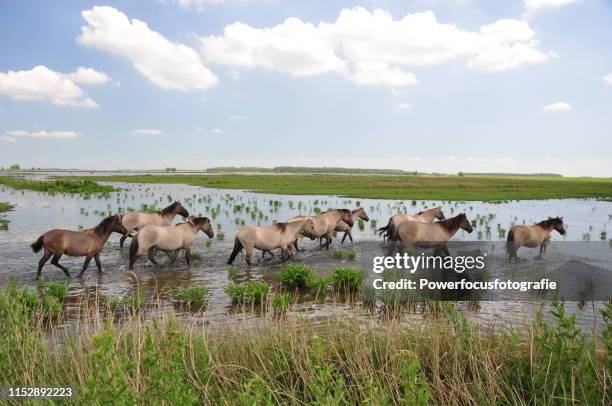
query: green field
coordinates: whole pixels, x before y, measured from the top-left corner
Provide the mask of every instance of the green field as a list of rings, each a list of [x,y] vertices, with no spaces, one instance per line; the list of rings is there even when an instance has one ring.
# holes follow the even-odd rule
[[[110,186],[100,185],[89,179],[80,179],[72,178],[52,180],[38,180],[9,176],[0,176],[0,185],[8,186],[13,189],[22,190],[31,190],[49,193],[77,193],[84,194],[107,193],[116,190]]]
[[[475,176],[345,175],[315,174],[277,175],[231,175],[141,175],[101,176],[85,178],[96,181],[146,183],[186,184],[190,185],[224,189],[244,189],[264,193],[299,195],[337,195],[358,198],[377,198],[411,200],[447,200],[490,201],[534,199],[587,198],[612,199],[612,178],[573,178],[524,176],[501,176],[497,177]]]

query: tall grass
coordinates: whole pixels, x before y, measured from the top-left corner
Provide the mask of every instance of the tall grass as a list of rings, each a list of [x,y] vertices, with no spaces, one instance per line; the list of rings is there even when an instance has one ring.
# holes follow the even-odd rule
[[[141,313],[132,312],[120,321],[113,321],[113,316],[98,318],[98,308],[87,308],[73,330],[65,330],[60,337],[48,334],[48,320],[41,309],[42,301],[32,301],[23,289],[13,284],[0,290],[0,386],[72,386],[77,404],[316,404],[333,405],[356,404],[374,405],[395,404],[417,405],[436,404],[610,404],[610,315],[612,306],[607,306],[606,329],[601,340],[590,339],[577,329],[575,317],[565,314],[562,303],[554,304],[550,322],[539,316],[532,324],[506,331],[493,331],[471,324],[452,304],[446,303],[417,326],[407,326],[396,323],[371,325],[368,329],[353,320],[334,320],[316,325],[299,319],[264,319],[259,328],[238,324],[214,328],[185,323],[171,316],[162,316],[152,321],[143,319]]]
[[[111,186],[101,185],[89,179],[69,179],[47,180],[37,180],[8,176],[0,176],[0,184],[11,188],[20,190],[24,189],[50,193],[77,193],[84,194],[107,193],[112,192],[116,189]]]

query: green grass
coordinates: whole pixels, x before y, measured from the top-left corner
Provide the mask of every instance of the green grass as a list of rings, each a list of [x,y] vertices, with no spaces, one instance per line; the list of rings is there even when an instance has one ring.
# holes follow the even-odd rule
[[[284,266],[279,275],[279,279],[283,285],[289,288],[304,288],[308,287],[309,282],[312,277],[312,272],[310,268],[304,265],[298,264],[291,264]]]
[[[2,213],[10,211],[15,207],[14,205],[4,202],[0,202],[0,213]]]
[[[336,289],[347,290],[353,290],[353,291],[361,289],[366,276],[366,272],[361,269],[349,267],[338,267],[333,269],[330,279],[332,284]]]
[[[591,198],[612,199],[612,178],[576,178],[524,176],[459,176],[359,175],[300,174],[292,175],[233,175],[199,175],[134,175],[102,176],[87,178],[91,180],[142,183],[164,183],[183,184],[224,189],[245,189],[263,193],[273,193],[295,195],[339,195],[348,197],[423,200],[458,200],[491,201],[529,199]]]
[[[203,305],[206,300],[206,296],[210,290],[204,285],[196,285],[198,284],[187,287],[180,287],[176,288],[173,292],[173,297],[177,300],[190,305]]]
[[[43,180],[37,180],[8,176],[0,176],[0,184],[18,190],[30,190],[49,193],[74,193],[85,194],[108,193],[116,190],[111,186],[101,185],[90,179],[84,178],[73,179],[67,178],[63,179]]]
[[[270,290],[270,286],[265,282],[253,281],[249,281],[241,284],[233,283],[227,286],[224,290],[232,300],[232,303],[246,305],[255,304],[259,304],[265,301]]]
[[[151,321],[134,312],[119,321],[98,318],[95,308],[85,308],[74,326],[51,331],[41,299],[36,294],[14,285],[0,289],[0,385],[4,387],[72,387],[75,404],[172,404],[179,405],[220,404],[252,405],[267,404],[371,405],[488,404],[504,405],[525,404],[609,404],[612,381],[609,368],[612,342],[612,304],[602,312],[605,328],[600,338],[593,339],[577,328],[575,316],[566,314],[561,303],[555,303],[548,318],[536,317],[535,321],[515,328],[489,329],[472,323],[449,302],[438,307],[436,317],[427,317],[412,326],[401,323],[380,323],[382,328],[365,328],[353,318],[345,320],[334,319],[314,324],[299,318],[264,321],[254,329],[251,320],[216,328],[204,328],[196,323],[184,323],[169,315]]]

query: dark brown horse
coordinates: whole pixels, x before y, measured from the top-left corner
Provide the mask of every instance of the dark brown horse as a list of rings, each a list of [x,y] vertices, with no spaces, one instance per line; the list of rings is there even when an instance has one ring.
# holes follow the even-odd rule
[[[58,229],[51,230],[40,236],[31,246],[32,250],[37,253],[44,247],[44,254],[38,265],[37,278],[40,278],[42,269],[45,264],[52,255],[53,257],[51,263],[62,270],[66,276],[71,277],[68,269],[58,263],[63,254],[70,256],[77,257],[85,256],[86,258],[81,271],[78,276],[80,277],[87,268],[92,258],[94,258],[99,272],[101,272],[101,265],[99,257],[99,253],[112,232],[116,232],[124,234],[128,231],[122,226],[120,216],[114,215],[106,218],[95,228],[85,231],[80,232]]]

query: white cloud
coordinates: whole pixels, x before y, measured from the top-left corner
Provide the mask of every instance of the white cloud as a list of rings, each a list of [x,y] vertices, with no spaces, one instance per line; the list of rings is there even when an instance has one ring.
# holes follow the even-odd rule
[[[532,13],[539,10],[552,8],[556,8],[567,5],[580,2],[583,0],[524,0],[525,9],[527,13]]]
[[[194,9],[199,12],[203,10],[207,5],[212,4],[217,4],[226,2],[228,0],[174,0],[181,8],[188,9]]]
[[[412,106],[410,104],[406,103],[397,103],[394,105],[394,109],[397,111],[404,111],[411,110],[412,108]]]
[[[607,85],[611,85],[612,87],[612,73],[610,73],[602,78]]]
[[[150,29],[146,22],[135,19],[130,19],[123,13],[113,7],[103,6],[95,6],[91,9],[83,11],[82,16],[86,21],[88,25],[81,28],[81,33],[77,38],[77,42],[84,45],[107,51],[126,58],[131,61],[135,69],[155,85],[164,89],[169,89],[186,91],[191,90],[203,90],[215,85],[218,81],[217,76],[204,66],[197,53],[191,48],[183,44],[171,42],[159,33]]]
[[[234,120],[247,120],[248,118],[248,116],[242,115],[231,115],[230,114],[229,119]]]
[[[210,130],[211,133],[216,134],[223,134],[227,132],[223,130],[218,128],[214,128]]]
[[[163,134],[163,131],[162,131],[158,129],[137,129],[133,131],[133,134],[137,135],[150,136],[158,136]]]
[[[334,22],[309,23],[293,17],[273,27],[256,28],[241,22],[236,22],[225,27],[223,35],[200,37],[202,53],[207,60],[223,65],[236,67],[261,68],[286,73],[293,76],[308,76],[331,72],[336,73],[359,85],[405,86],[417,83],[415,75],[406,69],[417,66],[424,66],[463,61],[473,70],[498,71],[517,68],[525,65],[542,63],[554,57],[554,53],[541,51],[534,32],[526,21],[503,19],[481,27],[479,31],[462,30],[455,25],[438,22],[434,13],[430,11],[408,14],[397,20],[386,10],[369,11],[364,8],[343,9]]]
[[[542,107],[543,112],[544,111],[552,112],[563,111],[572,110],[572,106],[569,104],[565,102],[558,102]]]
[[[10,131],[6,131],[2,139],[9,142],[16,142],[18,138],[22,138],[26,137],[33,138],[48,138],[71,139],[76,138],[80,136],[79,132],[71,131],[35,131],[15,130]]]
[[[8,96],[16,100],[45,100],[50,102],[55,105],[66,106],[95,107],[99,106],[96,102],[86,96],[85,92],[71,79],[71,75],[75,75],[78,71],[72,74],[65,74],[48,69],[46,66],[40,65],[30,70],[24,71],[9,71],[6,73],[0,73],[0,93]]]
[[[93,85],[100,84],[110,81],[109,76],[104,73],[91,68],[78,67],[76,71],[70,74],[66,75],[69,79],[76,83],[89,84]]]

